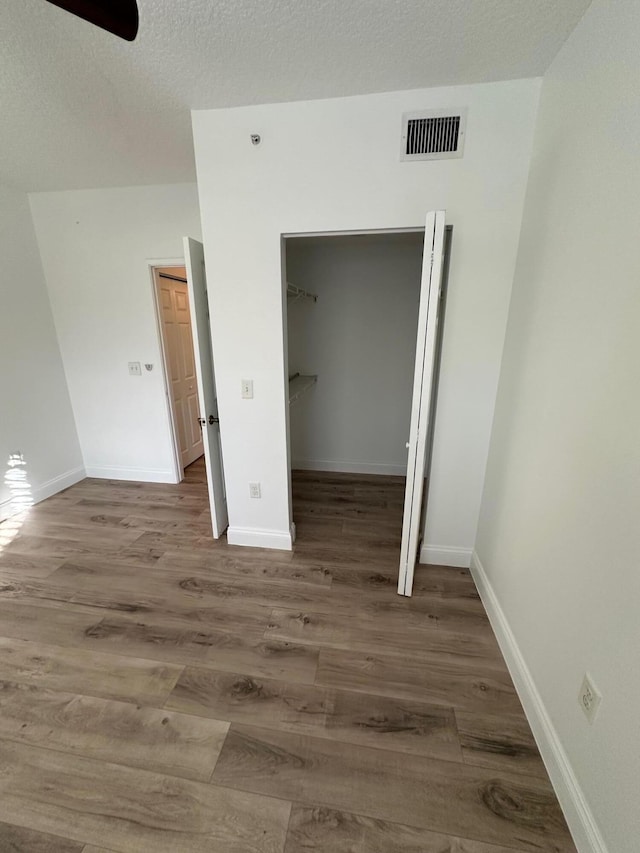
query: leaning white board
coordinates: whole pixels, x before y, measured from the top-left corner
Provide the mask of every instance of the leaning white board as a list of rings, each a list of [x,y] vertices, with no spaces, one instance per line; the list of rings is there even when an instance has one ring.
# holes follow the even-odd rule
[[[399,594],[408,596],[412,594],[413,579],[420,538],[420,525],[423,496],[428,433],[431,420],[432,398],[436,352],[438,314],[444,262],[445,211],[432,211],[427,214],[425,231],[413,392],[408,449],[408,457],[398,589]]]
[[[203,244],[185,236],[183,241],[195,356],[195,364],[200,406],[200,422],[202,430],[204,452],[213,534],[214,538],[219,538],[228,526],[228,517],[222,463],[217,401],[213,364]]]

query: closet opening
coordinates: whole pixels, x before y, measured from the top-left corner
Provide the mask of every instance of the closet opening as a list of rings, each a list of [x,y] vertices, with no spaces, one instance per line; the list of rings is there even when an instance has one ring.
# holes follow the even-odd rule
[[[412,411],[425,235],[424,228],[399,231],[283,236],[283,300],[285,315],[285,363],[288,367],[288,443],[290,478],[290,510],[296,550],[327,546],[329,540],[355,560],[359,544],[376,548],[377,557],[397,573],[402,534],[409,436]],[[441,340],[444,300],[441,296],[439,334]],[[447,251],[452,231],[449,226],[444,237]]]

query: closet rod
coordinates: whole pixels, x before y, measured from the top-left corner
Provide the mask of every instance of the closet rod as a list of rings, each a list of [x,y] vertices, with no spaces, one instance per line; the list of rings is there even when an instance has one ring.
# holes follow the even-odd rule
[[[293,404],[296,400],[316,383],[318,378],[317,375],[303,375],[299,373],[294,373],[289,379],[289,405]]]
[[[158,277],[176,281],[187,284],[188,282],[186,278],[184,278],[160,272]]]
[[[287,296],[292,298],[294,300],[305,298],[310,299],[317,303],[317,295],[306,291],[287,281]]]

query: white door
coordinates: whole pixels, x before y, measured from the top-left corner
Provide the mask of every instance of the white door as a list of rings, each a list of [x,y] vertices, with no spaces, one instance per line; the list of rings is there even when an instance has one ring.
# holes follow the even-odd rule
[[[183,469],[204,454],[202,435],[198,419],[200,415],[188,294],[184,267],[156,269],[156,283],[161,314],[168,377],[173,408],[180,460]]]
[[[445,211],[432,211],[427,214],[425,232],[414,380],[408,451],[408,458],[398,590],[399,594],[408,596],[412,594],[413,577],[418,554],[424,485],[427,439],[430,427],[439,306],[444,262]]]
[[[222,463],[217,403],[213,364],[203,245],[199,242],[185,236],[184,241],[185,262],[188,284],[189,303],[193,322],[192,330],[195,347],[195,366],[200,404],[200,414],[208,488],[214,538],[219,538],[228,526],[228,517]]]

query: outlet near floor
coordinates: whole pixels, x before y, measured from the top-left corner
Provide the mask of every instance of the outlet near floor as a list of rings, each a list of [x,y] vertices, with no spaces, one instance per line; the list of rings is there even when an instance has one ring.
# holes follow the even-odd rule
[[[579,696],[579,701],[583,711],[589,723],[593,723],[597,714],[598,709],[602,699],[601,694],[594,684],[589,674],[586,673],[583,680]]]

